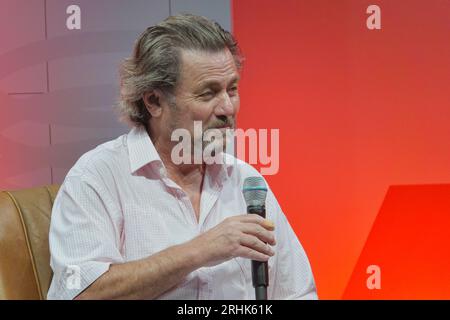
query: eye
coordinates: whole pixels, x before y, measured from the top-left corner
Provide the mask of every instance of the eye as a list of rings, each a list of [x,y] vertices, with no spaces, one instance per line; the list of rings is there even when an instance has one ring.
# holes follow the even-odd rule
[[[235,84],[235,86],[230,87],[228,90],[229,93],[236,94],[238,90],[238,88]]]
[[[214,92],[210,90],[209,90],[207,91],[206,91],[200,94],[199,97],[206,99],[211,98],[214,96]]]

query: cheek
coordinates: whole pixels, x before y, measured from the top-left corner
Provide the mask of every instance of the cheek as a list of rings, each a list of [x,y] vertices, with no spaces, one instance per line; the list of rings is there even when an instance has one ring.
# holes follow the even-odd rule
[[[237,96],[233,97],[233,98],[232,102],[234,107],[235,113],[239,113],[238,112],[240,108],[240,98],[238,94]]]
[[[214,111],[215,106],[214,102],[211,102],[207,103],[203,103],[196,106],[195,108],[191,109],[192,111],[192,119],[195,120],[201,121],[205,121],[210,118]]]

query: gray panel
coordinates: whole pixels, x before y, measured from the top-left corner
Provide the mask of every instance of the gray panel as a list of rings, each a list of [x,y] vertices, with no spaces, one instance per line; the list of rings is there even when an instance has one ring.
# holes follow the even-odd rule
[[[127,127],[116,120],[113,107],[119,95],[119,85],[118,68],[121,61],[131,53],[135,40],[146,28],[159,22],[169,16],[169,0],[136,0],[132,1],[116,0],[80,0],[75,2],[71,0],[47,0],[48,35],[55,58],[49,61],[49,79],[50,95],[55,97],[52,103],[59,109],[58,117],[52,117],[52,153],[53,181],[60,184],[68,170],[81,155],[101,143],[115,138],[128,131]],[[73,4],[79,5],[81,12],[81,30],[67,30],[66,20],[69,15],[66,11],[67,7]]]
[[[27,67],[22,67],[18,68],[13,72],[5,76],[0,78],[0,91],[6,92],[12,94],[45,93],[47,90],[47,71],[45,63],[40,63]],[[13,60],[12,63],[16,63]]]
[[[5,0],[0,2],[0,93],[2,100],[0,111],[0,189],[18,189],[38,185],[49,184],[51,180],[51,173],[46,156],[49,145],[49,131],[48,124],[44,122],[38,123],[27,117],[38,109],[35,100],[45,94],[29,94],[33,93],[43,93],[47,91],[46,62],[45,58],[36,59],[36,52],[28,47],[45,46],[45,16],[43,0]]]
[[[45,25],[44,0],[2,0],[0,3],[0,56],[10,54],[14,51],[34,43],[45,40]],[[27,67],[23,67],[23,61],[15,59],[9,55],[8,62],[1,58],[0,65],[0,69],[3,63],[7,63],[12,72],[5,74],[0,74],[0,91],[11,93],[17,93],[46,92],[46,66],[45,61]],[[31,51],[25,53],[31,57],[35,53]]]
[[[49,128],[48,124],[44,123],[35,122],[31,122],[27,120],[20,120],[13,123],[0,130],[0,136],[8,139],[11,143],[15,143],[17,147],[20,146],[23,150],[32,151],[34,146],[37,153],[40,147],[40,151],[49,146]],[[26,96],[27,100],[30,100],[30,108],[33,108],[32,104],[33,102],[33,95],[25,95],[21,97],[21,98]]]
[[[116,53],[108,53],[86,54],[63,58],[54,60],[49,63],[49,72],[50,76],[49,83],[50,91],[67,90],[76,87],[94,86],[99,85],[109,84],[113,86],[118,90],[119,79],[118,72],[118,68],[121,62],[128,54],[127,52],[118,52]],[[112,101],[112,98],[105,101]],[[132,47],[130,44],[130,51]]]
[[[38,186],[47,185],[51,183],[51,169],[48,167],[43,167],[38,169],[31,169],[23,168],[20,174],[9,177],[2,180],[0,185],[0,189],[5,190],[21,189],[30,187],[31,186]]]
[[[0,54],[2,54],[6,51],[18,48],[29,43],[45,39],[44,6],[43,0],[2,0],[0,3],[0,39],[2,40],[0,44]]]
[[[165,18],[169,15],[169,0],[135,0],[131,1],[119,0],[80,0],[76,1],[70,0],[47,0],[47,13],[48,37],[51,38],[56,36],[69,35],[82,32],[95,32],[121,30],[137,30],[136,37],[147,27],[157,23]],[[68,30],[66,26],[66,21],[69,16],[66,12],[66,9],[73,4],[79,5],[81,12],[81,30]]]
[[[171,0],[171,13],[172,15],[183,12],[195,14],[204,16],[214,20],[220,24],[223,28],[229,31],[231,30],[231,7],[230,0]]]
[[[25,188],[34,185],[41,185],[51,183],[50,169],[45,154],[47,154],[49,146],[49,128],[48,124],[32,122],[25,120],[13,119],[13,121],[7,121],[0,124],[0,144],[2,148],[0,151],[0,190]],[[33,110],[33,98],[40,95],[18,95],[13,98],[23,101],[28,101],[29,108]],[[7,105],[8,107],[13,105]]]

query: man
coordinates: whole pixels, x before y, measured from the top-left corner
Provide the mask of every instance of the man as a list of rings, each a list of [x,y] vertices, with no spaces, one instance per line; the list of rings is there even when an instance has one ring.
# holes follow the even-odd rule
[[[172,150],[177,143],[170,138],[175,129],[185,129],[194,136],[194,121],[200,121],[204,130],[233,128],[239,106],[238,83],[241,58],[237,44],[231,34],[206,18],[190,15],[172,16],[145,31],[136,42],[133,55],[124,62],[121,72],[121,114],[133,127],[129,133],[102,145],[82,156],[68,174],[55,200],[49,238],[54,276],[47,297],[54,299],[255,299],[251,276],[251,260],[268,261],[269,267],[268,299],[317,299],[313,276],[307,257],[270,189],[266,201],[267,220],[253,214],[246,214],[246,206],[241,189],[246,176],[260,176],[257,171],[247,164],[223,153],[223,157],[235,160],[211,164],[190,162],[174,164]]]

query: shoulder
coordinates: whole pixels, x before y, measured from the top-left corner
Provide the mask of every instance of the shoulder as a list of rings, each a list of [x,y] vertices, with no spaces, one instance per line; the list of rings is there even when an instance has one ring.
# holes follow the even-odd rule
[[[275,200],[273,193],[265,177],[254,167],[248,163],[231,155],[225,155],[225,160],[228,165],[232,167],[232,173],[233,181],[238,181],[239,187],[242,189],[243,184],[246,178],[251,177],[258,177],[262,178],[265,182],[268,190],[268,198]]]
[[[267,195],[266,202],[266,206],[271,214],[276,214],[282,212],[281,208],[268,182],[264,176],[254,167],[248,163],[229,154],[225,154],[225,160],[232,169],[232,173],[231,174],[233,178],[232,181],[235,181],[239,190],[242,190],[245,179],[249,177],[259,177],[263,178],[266,184],[268,190]]]
[[[127,156],[126,139],[127,135],[125,134],[113,140],[108,141],[83,154],[69,171],[66,178],[77,177],[82,178],[96,176],[103,176],[112,174],[117,170],[123,170],[123,166],[127,164],[126,160]]]
[[[232,174],[234,178],[238,178],[241,183],[248,177],[260,177],[264,178],[256,168],[244,161],[235,157],[235,156],[229,154],[225,154],[225,163],[226,163],[228,167],[232,169]]]

